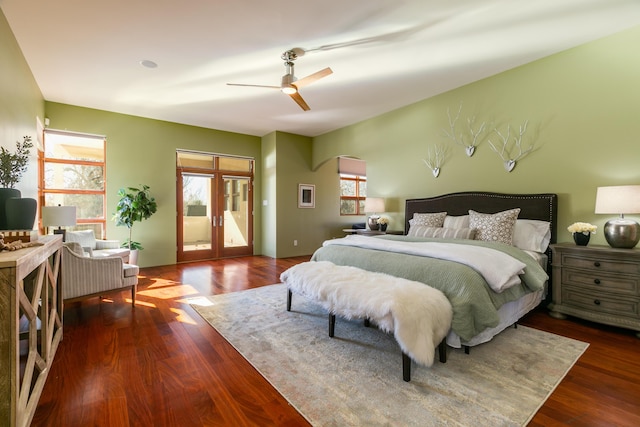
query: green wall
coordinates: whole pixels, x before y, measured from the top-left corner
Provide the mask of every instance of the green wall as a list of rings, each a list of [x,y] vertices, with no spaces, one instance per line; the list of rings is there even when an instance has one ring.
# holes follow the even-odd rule
[[[405,199],[468,190],[528,193],[533,192],[554,192],[559,194],[560,240],[570,240],[566,227],[574,221],[590,221],[601,228],[609,217],[593,214],[596,186],[640,183],[640,147],[638,143],[640,107],[640,58],[635,53],[640,42],[639,27],[558,54],[313,139],[275,131],[261,138],[49,102],[45,103],[5,19],[0,12],[0,144],[10,148],[25,134],[36,136],[36,117],[50,119],[50,128],[107,135],[107,167],[108,215],[114,210],[117,190],[122,186],[148,184],[159,203],[159,211],[149,220],[135,225],[133,237],[145,245],[140,262],[142,266],[174,264],[176,247],[175,190],[175,150],[179,148],[248,156],[256,158],[254,253],[279,257],[311,254],[325,239],[342,236],[341,229],[366,217],[339,217],[337,155],[351,155],[367,161],[369,195],[386,197],[391,229],[401,229]],[[506,172],[498,155],[492,151],[485,137],[472,158],[465,157],[464,150],[443,137],[443,129],[448,128],[447,108],[455,113],[462,102],[461,126],[469,116],[504,130],[508,123],[516,130],[526,119],[530,125],[522,140],[536,149],[521,160],[511,173]],[[444,144],[450,148],[439,177],[435,179],[421,161],[435,144]],[[316,185],[316,208],[303,210],[296,206],[299,183]],[[19,187],[28,198],[37,195],[37,173],[34,161]],[[126,239],[126,231],[108,220],[107,237]],[[600,230],[595,237],[595,243],[605,244]]]
[[[368,195],[388,198],[392,201],[391,228],[401,230],[405,199],[469,190],[523,193],[552,192],[559,194],[559,240],[568,241],[572,238],[565,228],[574,221],[586,221],[600,226],[593,243],[606,244],[601,231],[609,216],[594,215],[596,187],[610,185],[640,184],[640,57],[635,53],[640,43],[640,26],[633,29],[569,50],[354,125],[314,138],[313,160],[316,165],[339,154],[351,155],[367,160]],[[499,157],[491,148],[486,139],[479,145],[473,157],[467,157],[463,148],[444,137],[444,130],[449,128],[447,110],[454,116],[462,102],[461,124],[466,124],[466,118],[475,116],[476,123],[485,122],[504,130],[510,123],[514,133],[528,119],[528,128],[523,137],[524,147],[534,143],[535,150],[519,161],[512,172],[506,172]],[[428,147],[444,143],[450,149],[439,176],[435,178],[423,163]],[[494,133],[488,136],[493,143],[498,142]]]
[[[50,121],[49,128],[103,135],[107,135],[107,219],[111,218],[117,203],[117,192],[120,187],[148,184],[158,204],[158,211],[149,219],[134,225],[133,240],[140,241],[145,249],[140,253],[139,262],[142,267],[176,263],[176,165],[175,154],[177,149],[184,149],[252,157],[256,159],[254,202],[255,211],[254,224],[260,224],[261,174],[261,140],[257,137],[190,126],[50,102],[46,102],[46,114]],[[114,221],[107,221],[107,238],[124,241],[128,236],[126,227],[116,227]],[[254,253],[261,253],[261,238],[259,228],[254,234]]]
[[[311,169],[312,138],[281,132],[275,132],[275,154],[277,169],[275,186],[277,196],[276,211],[276,257],[283,257],[312,254],[320,245],[323,241],[332,237],[332,219],[339,210],[339,203],[332,190],[338,187],[338,178],[335,167],[323,167],[315,171]],[[299,184],[309,184],[315,186],[315,208],[298,208],[298,188]],[[269,233],[270,224],[264,224],[265,233]]]
[[[12,152],[15,152],[15,143],[22,140],[25,135],[31,136],[35,146],[38,140],[37,129],[37,117],[42,123],[44,115],[44,100],[2,11],[0,11],[0,145]],[[26,172],[16,187],[21,192],[23,197],[37,198],[37,157],[36,150],[32,149],[30,155],[31,159]]]

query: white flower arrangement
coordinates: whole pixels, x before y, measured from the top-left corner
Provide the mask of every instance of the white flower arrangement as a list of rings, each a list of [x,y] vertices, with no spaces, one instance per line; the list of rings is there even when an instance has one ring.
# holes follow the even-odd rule
[[[380,217],[377,221],[378,224],[382,225],[387,224],[389,223],[389,219],[385,217]]]
[[[590,233],[595,234],[596,232],[597,226],[593,225],[589,223],[581,222],[576,222],[568,227],[567,230],[572,233],[579,233],[588,234]]]

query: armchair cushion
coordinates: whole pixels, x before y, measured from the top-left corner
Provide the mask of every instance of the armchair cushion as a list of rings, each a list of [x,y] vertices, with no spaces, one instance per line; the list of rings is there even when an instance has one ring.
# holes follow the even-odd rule
[[[82,230],[80,231],[68,231],[66,234],[66,242],[75,242],[80,244],[87,256],[95,258],[102,258],[117,257],[122,258],[125,263],[129,261],[130,250],[126,248],[121,248],[118,240],[96,240],[93,230]]]
[[[66,242],[75,242],[79,243],[81,247],[90,249],[91,250],[96,249],[96,241],[95,236],[93,230],[84,230],[80,231],[66,231]]]

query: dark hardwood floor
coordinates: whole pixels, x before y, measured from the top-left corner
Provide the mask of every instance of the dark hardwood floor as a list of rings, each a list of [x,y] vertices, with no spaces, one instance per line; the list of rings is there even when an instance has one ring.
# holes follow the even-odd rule
[[[135,310],[131,306],[128,291],[102,300],[95,298],[65,305],[64,314],[64,338],[58,350],[33,421],[32,426],[305,426],[307,422],[273,387],[188,305],[188,298],[236,291],[276,283],[282,271],[309,258],[275,259],[264,257],[239,258],[142,269]],[[632,332],[573,319],[563,321],[551,318],[542,308],[522,318],[522,324],[587,342],[591,345],[536,415],[530,426],[570,425],[575,426],[640,426],[640,341]]]

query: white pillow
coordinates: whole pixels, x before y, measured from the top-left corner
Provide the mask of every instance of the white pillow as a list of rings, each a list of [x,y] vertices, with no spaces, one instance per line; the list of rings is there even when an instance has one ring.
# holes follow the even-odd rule
[[[457,228],[431,227],[418,225],[416,226],[411,226],[407,235],[415,237],[435,238],[452,239],[468,239],[473,240],[475,235],[475,230],[468,228]]]
[[[520,249],[542,253],[546,251],[551,239],[550,223],[546,221],[519,219],[516,221],[513,238],[513,246],[520,248]]]
[[[476,229],[476,235],[474,239],[484,241],[500,242],[512,245],[513,240],[513,236],[516,220],[521,208],[518,208],[491,214],[480,213],[469,209],[470,221],[470,228]]]
[[[469,228],[469,215],[455,216],[451,216],[447,215],[444,220],[443,227],[448,228]]]

